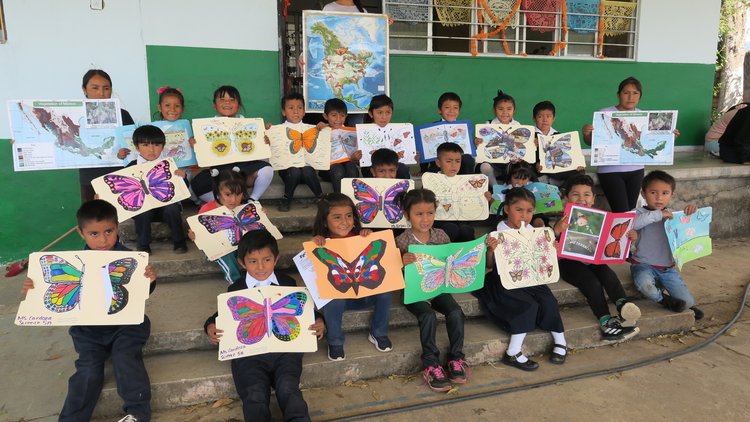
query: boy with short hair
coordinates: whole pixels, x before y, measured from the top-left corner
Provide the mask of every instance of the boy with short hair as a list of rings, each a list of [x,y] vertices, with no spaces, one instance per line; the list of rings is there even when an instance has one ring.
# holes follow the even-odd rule
[[[667,207],[673,196],[676,183],[675,178],[662,170],[655,170],[648,173],[642,181],[642,194],[646,201],[646,206],[635,209],[636,215],[634,226],[639,238],[634,243],[636,250],[630,255],[631,271],[636,287],[644,296],[661,304],[672,311],[681,312],[688,308],[694,311],[696,320],[703,318],[703,312],[695,306],[695,300],[676,269],[664,227],[663,220],[673,218],[672,210]],[[685,207],[684,211],[687,216],[697,212],[697,207],[691,204]],[[663,288],[668,293],[663,295]]]
[[[337,163],[332,163],[329,170],[320,170],[318,173],[323,181],[331,181],[333,191],[337,193],[341,193],[341,180],[344,178],[355,178],[359,176],[359,171],[358,162],[362,156],[361,149],[353,152],[348,161]],[[328,126],[333,130],[340,129],[344,126],[347,116],[347,107],[343,100],[336,98],[332,98],[327,100],[324,106],[323,118],[328,122]],[[324,122],[319,122],[317,126],[318,130],[321,130],[327,126]]]
[[[603,340],[620,341],[629,339],[638,334],[639,330],[635,325],[641,314],[640,310],[636,305],[629,301],[622,285],[615,272],[607,264],[592,264],[574,260],[561,258],[559,262],[560,275],[568,283],[578,288],[585,297],[593,313],[599,321]],[[595,195],[593,191],[594,182],[590,176],[581,173],[568,179],[563,190],[565,202],[586,207],[593,207],[595,200]],[[555,235],[558,236],[568,228],[567,216],[563,216],[554,226]],[[605,290],[610,300],[616,305],[619,319],[610,313],[610,309],[604,294]],[[628,234],[631,239],[635,237],[635,233],[631,230]]]
[[[231,367],[233,378],[237,392],[243,404],[243,413],[246,421],[271,420],[269,406],[271,387],[276,391],[276,397],[283,414],[283,419],[289,421],[310,421],[307,405],[299,388],[303,357],[303,353],[268,353],[231,360]],[[296,282],[290,276],[274,271],[279,258],[279,251],[276,239],[266,230],[255,230],[247,233],[240,240],[237,252],[237,261],[246,272],[246,276],[229,286],[228,292],[270,285],[296,287]],[[213,344],[218,344],[223,332],[215,326],[218,311],[205,321],[204,330]],[[316,323],[309,327],[321,339],[325,332],[325,325],[322,318],[316,314]]]
[[[552,127],[556,116],[556,110],[554,104],[549,101],[543,101],[536,104],[533,109],[533,118],[535,122],[535,129],[536,135],[552,136],[560,133]],[[585,168],[580,166],[575,169],[558,173],[539,173],[540,176],[547,176],[550,182],[558,185],[562,184],[571,177],[585,172]],[[541,172],[541,166],[538,161],[536,167],[537,172]],[[540,157],[543,157],[545,151],[540,151]],[[537,138],[538,147],[542,149]]]
[[[438,113],[441,117],[441,121],[451,123],[457,121],[459,116],[462,105],[462,101],[459,95],[453,92],[445,92],[439,96],[437,105]],[[470,154],[462,154],[460,166],[458,174],[464,175],[467,174],[474,174],[475,162],[475,158]],[[420,167],[422,171],[437,172],[441,171],[434,161],[431,163],[423,163]]]
[[[395,151],[385,148],[381,148],[373,152],[371,156],[371,165],[370,169],[371,177],[377,178],[406,179],[410,178],[408,173],[399,175],[400,164],[398,160],[398,155]]]
[[[179,202],[150,210],[133,217],[137,236],[138,250],[151,254],[151,222],[161,220],[169,226],[173,243],[173,251],[177,254],[183,254],[187,252],[187,245],[182,220],[182,206]],[[165,136],[161,129],[152,125],[144,125],[137,128],[134,132],[132,138],[135,148],[138,152],[138,158],[130,162],[128,166],[161,160],[161,155],[166,142]],[[185,178],[185,172],[180,169],[173,169],[174,175]]]
[[[142,324],[111,326],[100,325],[88,326],[71,326],[69,330],[78,358],[75,363],[76,371],[69,379],[67,396],[58,421],[90,421],[104,383],[104,365],[107,359],[111,357],[118,393],[124,402],[123,409],[127,414],[120,422],[148,421],[151,416],[151,393],[149,377],[143,362],[143,347],[150,336],[150,319],[145,315]],[[131,251],[119,241],[117,211],[114,206],[103,200],[92,200],[81,205],[76,215],[78,223],[77,231],[86,243],[85,250],[117,251]],[[145,269],[145,276],[151,280],[150,293],[155,289],[156,274],[150,264]],[[34,287],[34,282],[27,277],[23,285],[22,293],[25,297],[28,290]]]

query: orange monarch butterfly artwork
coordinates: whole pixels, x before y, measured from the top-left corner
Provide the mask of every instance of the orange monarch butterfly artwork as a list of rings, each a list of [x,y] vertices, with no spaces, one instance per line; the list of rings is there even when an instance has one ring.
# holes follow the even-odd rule
[[[610,234],[612,236],[613,240],[606,245],[604,251],[605,256],[611,258],[618,258],[622,256],[622,249],[620,244],[622,238],[627,232],[629,226],[629,222],[622,222],[612,227]]]
[[[275,170],[281,170],[294,167],[299,168],[309,166],[317,170],[326,170],[330,169],[331,149],[331,128],[325,128],[318,130],[315,126],[302,123],[295,124],[285,123],[286,124],[275,125],[266,131],[271,150],[270,163]]]
[[[564,230],[558,243],[558,257],[596,264],[609,263],[622,263],[627,259],[631,241],[628,233],[632,228],[635,216],[635,212],[617,213],[611,213],[601,210],[581,206],[570,203],[565,208],[564,215],[568,216],[568,228]]]
[[[309,153],[313,153],[317,145],[317,141],[319,133],[317,127],[313,127],[302,132],[300,132],[291,128],[287,128],[287,136],[291,141],[289,147],[292,154],[298,153],[303,147]]]

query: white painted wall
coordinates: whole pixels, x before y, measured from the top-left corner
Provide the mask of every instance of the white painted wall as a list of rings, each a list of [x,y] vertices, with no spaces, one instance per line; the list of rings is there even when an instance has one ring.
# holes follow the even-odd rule
[[[702,0],[696,1],[674,0],[639,0],[640,4],[639,19],[639,36],[637,46],[637,61],[646,62],[714,64],[716,59],[720,10],[721,0]]]

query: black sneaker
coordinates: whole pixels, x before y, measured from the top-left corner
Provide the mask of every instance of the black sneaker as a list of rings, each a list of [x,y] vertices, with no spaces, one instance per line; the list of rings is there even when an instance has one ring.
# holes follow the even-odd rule
[[[700,309],[695,306],[694,306],[689,309],[692,310],[694,312],[695,316],[694,315],[695,320],[701,320],[704,316],[704,312]]]
[[[341,361],[345,360],[345,355],[344,348],[343,346],[329,345],[328,348],[328,356],[329,360],[334,361]]]
[[[640,328],[634,327],[623,327],[618,319],[614,317],[610,317],[604,324],[600,326],[602,333],[602,339],[608,341],[623,341],[631,338],[638,334]]]
[[[444,372],[442,367],[438,366],[430,366],[423,371],[423,377],[426,383],[430,388],[432,390],[438,392],[449,391],[452,387],[451,382],[446,376]]]
[[[278,209],[281,212],[286,212],[290,211],[291,205],[291,199],[284,197],[279,204]]]
[[[392,344],[387,336],[378,337],[374,337],[371,332],[368,336],[368,340],[374,345],[378,351],[383,352],[388,352],[392,350]]]
[[[685,310],[686,304],[683,300],[672,297],[668,295],[663,295],[663,299],[659,303],[666,307],[666,308],[675,312],[682,312]]]
[[[626,300],[620,304],[617,308],[618,313],[623,327],[634,327],[637,321],[641,316],[641,312],[638,306],[631,302]]]
[[[468,378],[467,373],[468,364],[462,359],[456,359],[448,361],[447,367],[448,377],[451,383],[455,383],[460,384],[466,383]]]
[[[137,249],[139,251],[145,252],[149,254],[149,256],[152,252],[150,246],[151,245],[139,245]]]
[[[187,246],[185,241],[181,241],[174,244],[173,249],[174,253],[177,254],[184,254],[188,252]]]

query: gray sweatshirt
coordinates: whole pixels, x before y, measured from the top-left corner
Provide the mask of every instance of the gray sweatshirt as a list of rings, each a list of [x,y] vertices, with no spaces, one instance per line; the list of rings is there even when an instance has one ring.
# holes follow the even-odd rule
[[[663,221],[662,211],[658,210],[650,210],[644,207],[634,209],[636,213],[633,229],[637,231],[638,235],[638,239],[634,242],[636,249],[635,253],[631,254],[631,258],[640,263],[646,263],[654,266],[665,267],[671,267],[674,263],[673,258],[666,234]]]

